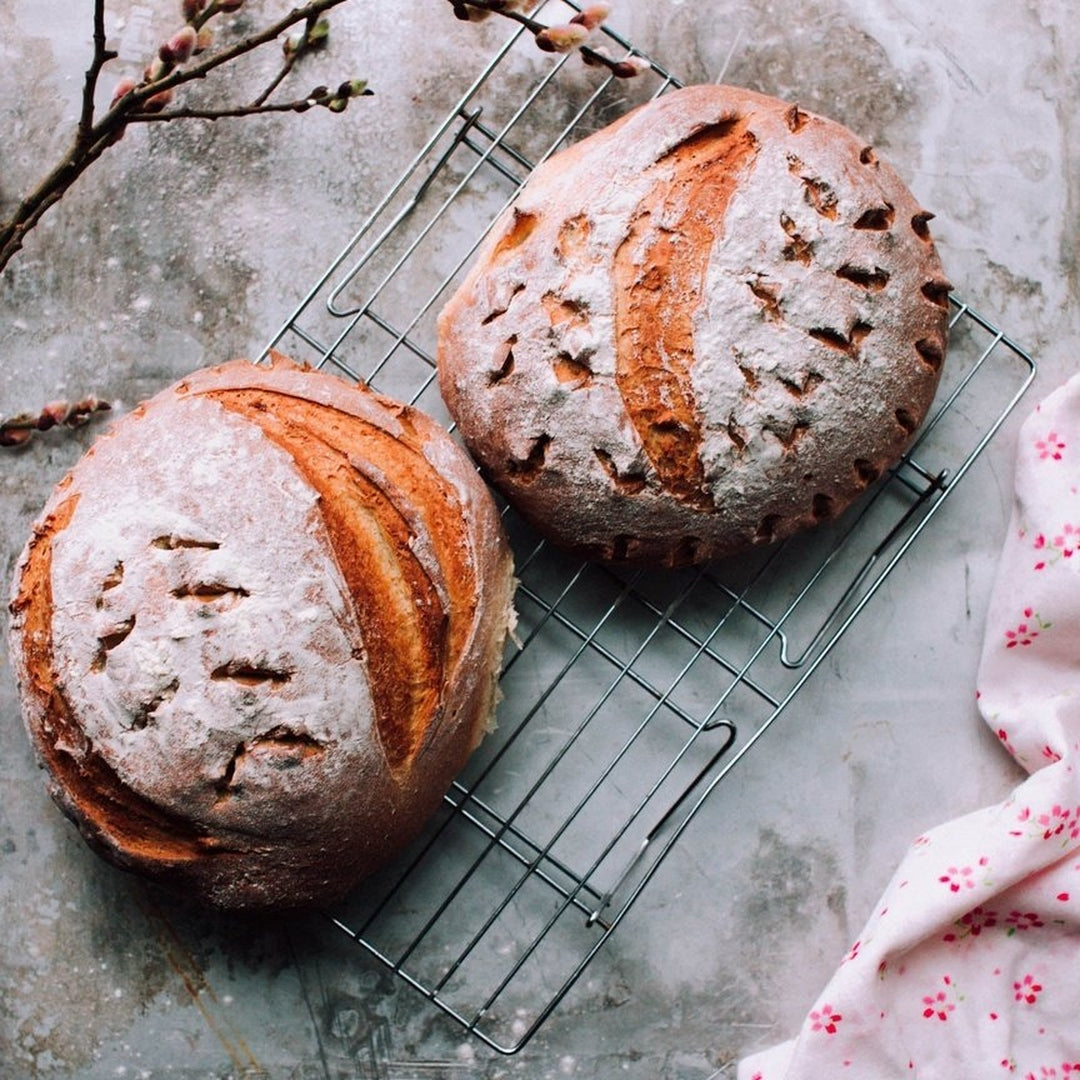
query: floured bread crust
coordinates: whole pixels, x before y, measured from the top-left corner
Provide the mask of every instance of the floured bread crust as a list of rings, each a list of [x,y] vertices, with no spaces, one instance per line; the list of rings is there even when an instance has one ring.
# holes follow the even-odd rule
[[[843,126],[775,99],[728,86],[685,87],[650,103],[542,164],[494,227],[464,282],[440,314],[439,386],[468,446],[489,478],[540,532],[581,555],[615,562],[679,565],[730,555],[783,537],[838,514],[901,455],[930,406],[945,358],[949,290],[927,226],[929,218],[893,170]]]
[[[240,361],[196,373],[118,421],[60,484],[37,523],[16,571],[10,639],[27,725],[56,799],[96,849],[112,861],[225,908],[297,907],[328,903],[400,849],[432,813],[493,717],[504,638],[512,618],[513,564],[496,509],[472,462],[437,424],[410,408],[277,356],[268,368]]]

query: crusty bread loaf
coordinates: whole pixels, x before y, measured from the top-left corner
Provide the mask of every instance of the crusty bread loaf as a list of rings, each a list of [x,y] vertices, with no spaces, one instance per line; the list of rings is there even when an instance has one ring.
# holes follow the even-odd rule
[[[441,427],[414,409],[275,355],[269,367],[238,361],[198,372],[121,418],[57,487],[34,529],[15,573],[10,641],[28,729],[56,799],[94,848],[114,862],[226,909],[325,905],[395,853],[420,830],[492,720],[502,648],[512,615],[513,564],[496,508],[473,463]]]
[[[439,387],[460,431],[487,476],[541,533],[584,556],[624,563],[688,564],[739,552],[835,516],[901,455],[932,402],[946,351],[948,292],[923,211],[894,171],[845,127],[777,100],[729,86],[683,88],[650,103],[541,164],[490,233],[459,289],[440,314]]]

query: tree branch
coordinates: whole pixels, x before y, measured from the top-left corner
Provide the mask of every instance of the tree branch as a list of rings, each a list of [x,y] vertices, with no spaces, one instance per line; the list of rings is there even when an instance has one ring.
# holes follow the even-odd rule
[[[93,162],[122,138],[128,123],[151,120],[194,118],[211,119],[228,116],[242,116],[260,112],[299,112],[313,104],[329,104],[329,100],[309,97],[300,102],[271,105],[267,99],[281,80],[276,81],[255,105],[215,110],[181,109],[163,110],[175,88],[204,78],[217,69],[275,40],[299,22],[314,27],[320,16],[349,0],[312,0],[295,8],[257,32],[180,67],[157,61],[160,69],[116,98],[105,112],[95,120],[94,101],[101,70],[117,55],[106,47],[104,0],[94,0],[94,54],[85,76],[80,115],[71,145],[54,167],[25,195],[11,215],[0,222],[0,274],[23,245],[25,237],[47,211],[59,201]],[[217,0],[213,1],[190,25],[199,27],[222,10]],[[341,103],[361,92],[356,83],[342,83],[336,99]]]

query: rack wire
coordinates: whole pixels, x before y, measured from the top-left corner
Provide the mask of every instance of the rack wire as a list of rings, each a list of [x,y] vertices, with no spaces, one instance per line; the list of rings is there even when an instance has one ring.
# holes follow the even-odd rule
[[[410,853],[329,916],[346,936],[483,1042],[507,1055],[520,1050],[562,1000],[621,922],[705,801],[785,710],[985,450],[1035,376],[1034,360],[986,318],[952,298],[949,359],[934,408],[910,451],[857,506],[836,521],[749,557],[676,573],[626,573],[572,560],[539,540],[509,509],[503,509],[520,577],[518,638],[506,655],[498,726],[448,792],[441,813]],[[453,291],[491,223],[540,161],[637,104],[680,84],[652,59],[647,75],[627,83],[540,53],[511,35],[267,346],[365,382],[450,424],[435,384],[435,316]],[[558,22],[576,5],[548,0],[535,14]],[[619,56],[640,55],[623,37],[605,30]]]

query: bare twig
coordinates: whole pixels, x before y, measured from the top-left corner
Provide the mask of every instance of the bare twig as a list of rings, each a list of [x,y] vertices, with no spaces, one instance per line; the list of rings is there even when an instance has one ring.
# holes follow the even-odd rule
[[[296,64],[287,57],[280,75],[251,104],[204,110],[188,106],[168,108],[176,88],[204,79],[216,70],[276,40],[300,23],[306,27],[300,39],[306,52],[324,14],[348,0],[309,0],[257,31],[226,46],[178,62],[164,46],[140,83],[129,80],[100,117],[95,112],[95,97],[102,70],[117,55],[106,47],[104,0],[94,0],[93,56],[85,74],[80,115],[71,145],[57,163],[19,203],[9,217],[0,221],[0,274],[22,246],[28,233],[102,154],[121,139],[129,124],[176,119],[215,119],[266,113],[300,112],[319,104],[340,112],[350,98],[368,92],[359,80],[344,81],[333,93],[323,87],[301,99],[275,104],[268,99]],[[213,16],[239,8],[238,0],[210,0],[209,4],[196,4],[188,23],[197,34]]]
[[[77,402],[55,401],[44,406],[37,415],[22,414],[0,421],[0,447],[12,447],[25,445],[36,432],[45,431],[58,426],[73,428],[86,424],[94,413],[108,411],[112,406],[96,397],[88,397]]]
[[[500,16],[516,22],[532,33],[537,46],[544,51],[563,53],[577,51],[585,62],[591,66],[605,67],[616,78],[632,78],[641,73],[649,65],[637,57],[617,59],[588,43],[589,35],[610,15],[611,3],[594,3],[585,7],[564,24],[547,25],[520,10],[523,4],[514,0],[449,0],[457,17],[466,20],[475,17]]]

